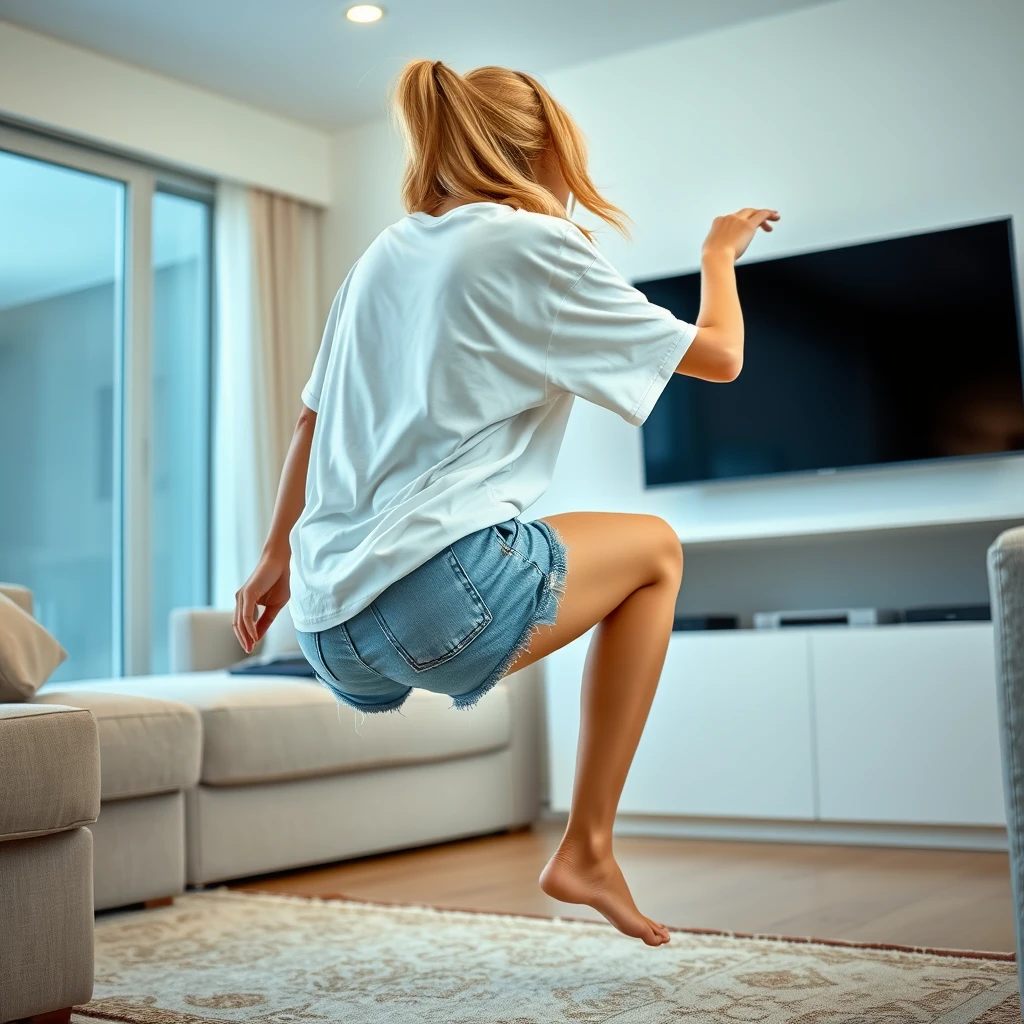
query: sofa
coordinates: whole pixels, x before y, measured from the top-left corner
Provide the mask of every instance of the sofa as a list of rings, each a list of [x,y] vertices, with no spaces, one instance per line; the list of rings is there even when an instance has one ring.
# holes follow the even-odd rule
[[[97,834],[96,867],[97,909],[176,895],[187,885],[196,886],[523,826],[537,818],[540,800],[540,696],[537,670],[527,669],[499,685],[471,712],[452,711],[449,698],[424,691],[414,691],[399,715],[357,716],[314,680],[272,676],[235,676],[223,670],[241,653],[232,633],[230,611],[178,610],[172,620],[171,675],[83,681],[42,687],[35,700],[88,707],[98,717],[104,785]],[[118,842],[100,841],[108,812],[107,757],[116,756],[119,765],[144,757],[141,749],[109,755],[125,738],[104,733],[105,717],[147,715],[148,756],[162,765],[160,798],[153,791],[156,779],[124,806],[124,779],[111,793],[111,815],[117,817]],[[128,889],[113,847],[142,847],[134,828],[137,812],[150,811],[147,831],[160,813],[170,816],[173,803],[177,841],[168,827],[158,845],[163,852],[174,851],[177,873],[149,871],[150,850],[133,866],[147,875]],[[164,760],[178,748],[177,772]]]
[[[0,965],[0,1022],[52,1013],[89,1000],[93,986],[93,840],[89,827],[100,811],[99,743],[95,721],[87,710],[56,704],[24,704],[0,704]]]
[[[540,806],[542,763],[540,668],[531,666],[498,685],[471,711],[453,711],[449,697],[416,690],[398,715],[358,716],[311,678],[230,675],[225,669],[241,655],[231,627],[231,613],[206,608],[174,612],[171,623],[171,674],[46,684],[25,704],[0,705],[0,750],[6,749],[10,723],[74,716],[93,737],[92,805],[67,801],[59,787],[12,792],[5,786],[0,818],[0,881],[4,920],[40,922],[32,888],[17,884],[22,870],[7,853],[44,830],[79,835],[48,840],[55,845],[74,843],[80,872],[90,853],[95,901],[89,892],[88,911],[167,901],[186,888],[524,826],[535,820]],[[54,770],[54,748],[41,741],[22,743]],[[31,593],[5,586],[1,589],[31,612]],[[49,998],[50,1010],[89,998],[81,984],[72,1001]],[[91,968],[91,932],[88,947],[75,946],[80,963]],[[27,779],[37,771],[31,765],[18,769]],[[13,1018],[0,1002],[0,1023]],[[52,800],[70,809],[55,815]],[[41,807],[37,822],[31,804]]]

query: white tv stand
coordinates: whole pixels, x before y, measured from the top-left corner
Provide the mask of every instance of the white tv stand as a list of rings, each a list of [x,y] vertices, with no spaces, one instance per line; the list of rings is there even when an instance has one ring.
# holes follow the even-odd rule
[[[1006,848],[997,726],[992,625],[973,622],[868,627],[825,627],[673,633],[655,703],[619,807],[621,831],[714,837]],[[691,611],[738,611],[745,619],[775,589],[808,608],[824,602],[870,604],[864,588],[877,587],[889,607],[984,599],[984,548],[1004,523],[957,524],[948,530],[899,530],[809,539],[754,538],[730,543],[718,538],[686,546],[688,564],[679,608]],[[571,794],[579,716],[579,689],[589,634],[546,659],[551,813],[567,812]],[[907,577],[898,560],[902,551],[916,570]]]

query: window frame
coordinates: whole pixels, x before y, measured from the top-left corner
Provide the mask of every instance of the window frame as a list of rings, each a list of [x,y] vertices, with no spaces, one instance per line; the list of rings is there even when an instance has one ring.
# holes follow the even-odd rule
[[[0,119],[0,151],[119,181],[126,188],[122,230],[123,273],[115,297],[116,323],[114,389],[117,405],[114,418],[113,552],[112,675],[146,675],[151,669],[152,552],[151,479],[153,304],[152,230],[153,198],[160,191],[206,202],[210,206],[209,237],[210,292],[207,304],[209,346],[207,376],[207,498],[212,494],[212,445],[215,332],[214,246],[215,182],[86,144],[59,134],[32,129]],[[212,516],[209,503],[206,521],[206,602],[211,592]]]

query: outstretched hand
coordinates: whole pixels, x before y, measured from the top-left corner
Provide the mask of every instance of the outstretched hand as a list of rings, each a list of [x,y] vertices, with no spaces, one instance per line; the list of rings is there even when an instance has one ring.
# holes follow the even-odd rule
[[[772,223],[781,219],[778,211],[767,209],[744,208],[733,214],[717,217],[704,243],[704,251],[728,251],[734,260],[743,255],[753,238],[758,228],[768,232],[772,231]]]
[[[235,595],[236,603],[233,621],[234,632],[240,644],[247,654],[251,653],[255,645],[263,636],[280,611],[287,603],[290,595],[289,578],[289,558],[287,554],[282,555],[264,554],[256,568],[245,583]],[[256,617],[259,607],[263,611]]]

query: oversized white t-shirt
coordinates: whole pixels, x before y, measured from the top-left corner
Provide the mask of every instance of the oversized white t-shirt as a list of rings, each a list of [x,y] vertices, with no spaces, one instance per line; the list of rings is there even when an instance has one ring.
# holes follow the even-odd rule
[[[569,221],[486,202],[458,206],[439,217],[414,212],[383,231],[355,264],[334,300],[313,372],[301,396],[305,405],[318,413],[310,454],[305,507],[291,534],[291,611],[297,629],[310,632],[329,628],[357,614],[393,583],[461,537],[521,514],[547,490],[575,395],[613,411],[632,424],[642,425],[697,331],[644,298]]]

